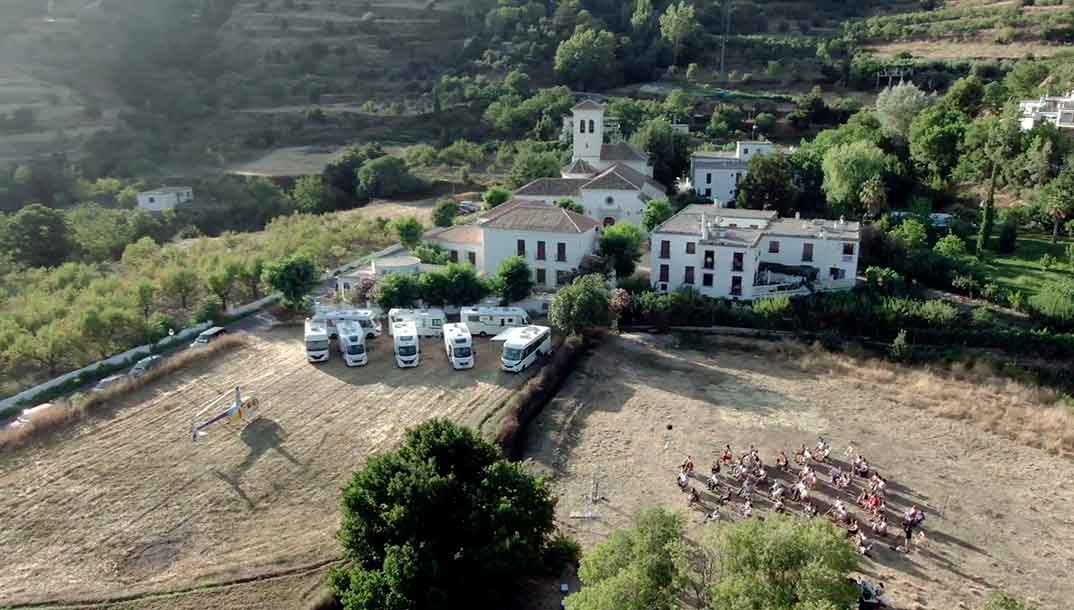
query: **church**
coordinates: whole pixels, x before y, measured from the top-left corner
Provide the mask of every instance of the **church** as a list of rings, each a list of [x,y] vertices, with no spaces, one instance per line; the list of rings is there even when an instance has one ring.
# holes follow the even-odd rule
[[[515,191],[513,199],[521,201],[538,201],[550,204],[563,199],[570,199],[584,208],[584,214],[605,226],[626,221],[641,227],[643,213],[648,202],[653,199],[665,196],[666,188],[652,178],[653,172],[648,155],[626,142],[606,143],[604,121],[606,106],[593,100],[587,99],[574,106],[570,120],[573,145],[571,162],[561,169],[561,177],[537,179]]]

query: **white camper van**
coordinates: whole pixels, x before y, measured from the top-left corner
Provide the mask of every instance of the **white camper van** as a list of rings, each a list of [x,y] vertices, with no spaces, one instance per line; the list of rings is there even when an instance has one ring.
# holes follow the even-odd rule
[[[368,363],[368,358],[366,342],[366,334],[360,323],[353,321],[342,321],[337,324],[338,337],[338,348],[347,367],[362,366]]]
[[[542,326],[527,326],[522,328],[512,329],[501,334],[497,339],[501,338],[505,339],[501,359],[502,369],[511,372],[521,372],[534,363],[540,356],[552,353],[551,328]]]
[[[420,340],[416,324],[411,321],[395,322],[391,327],[394,344],[395,357],[397,366],[401,368],[419,367],[421,361]]]
[[[419,336],[426,337],[439,337],[443,335],[443,327],[446,322],[446,315],[441,309],[400,309],[394,308],[389,310],[388,315],[389,324],[393,325],[399,322],[414,322]]]
[[[332,309],[319,307],[313,317],[315,321],[321,322],[326,326],[331,339],[336,339],[339,335],[337,327],[340,323],[349,321],[359,323],[364,330],[367,338],[372,338],[380,335],[382,331],[380,322],[372,310],[364,309]]]
[[[475,361],[472,336],[465,324],[457,323],[453,323],[444,325],[444,343],[446,354],[454,369],[457,370],[473,368]]]
[[[529,326],[529,317],[525,310],[515,307],[463,307],[460,312],[460,318],[472,334],[482,336],[499,334],[508,328]]]
[[[305,322],[304,338],[308,362],[323,362],[329,360],[330,348],[330,338],[327,330],[324,324],[308,318]]]

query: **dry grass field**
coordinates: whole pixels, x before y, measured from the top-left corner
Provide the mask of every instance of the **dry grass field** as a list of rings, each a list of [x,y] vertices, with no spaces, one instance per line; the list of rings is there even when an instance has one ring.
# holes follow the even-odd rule
[[[914,58],[933,59],[1021,59],[1031,54],[1039,58],[1048,57],[1068,48],[1060,45],[1049,45],[1038,42],[1016,41],[1001,43],[984,39],[975,41],[927,40],[892,42],[870,47],[880,57],[892,57],[903,52],[909,52]]]
[[[769,464],[777,451],[815,443],[820,434],[831,441],[839,456],[850,442],[889,480],[889,520],[915,502],[925,509],[928,543],[906,554],[889,549],[890,540],[876,546],[873,558],[862,562],[865,575],[885,582],[899,609],[977,608],[988,591],[1003,590],[1036,600],[1041,608],[1059,608],[1074,595],[1068,568],[1074,564],[1074,488],[1066,483],[1074,474],[1071,452],[1072,413],[1051,394],[971,372],[934,373],[766,344],[713,340],[700,351],[680,346],[677,338],[627,335],[611,339],[591,355],[529,429],[528,455],[537,469],[548,473],[560,498],[558,521],[588,549],[627,522],[636,508],[655,503],[683,511],[695,536],[703,527],[703,512],[687,509],[686,497],[675,485],[678,464],[690,453],[702,477],[726,442],[738,453],[754,443]],[[739,499],[720,510],[726,518],[741,519]],[[594,477],[605,500],[589,502]],[[825,503],[833,501],[836,493],[825,483],[820,484]],[[717,500],[695,481],[710,509]],[[770,503],[757,499],[757,515],[769,511]],[[818,466],[822,480],[828,467]],[[578,518],[590,510],[595,518]]]
[[[528,377],[498,371],[498,344],[478,344],[478,367],[470,371],[452,372],[436,339],[423,344],[423,364],[417,369],[395,369],[388,336],[373,340],[370,365],[348,370],[337,356],[323,366],[305,363],[300,328],[291,326],[254,333],[247,346],[201,363],[152,383],[33,444],[0,454],[0,552],[6,568],[0,576],[0,604],[87,600],[177,590],[302,568],[337,556],[338,493],[368,455],[394,447],[407,427],[438,415],[477,427]],[[319,576],[296,575],[169,597],[155,597],[114,606],[148,608],[296,608],[316,594]],[[261,402],[260,416],[240,431],[221,423],[197,443],[191,443],[191,417],[200,404],[237,386]]]

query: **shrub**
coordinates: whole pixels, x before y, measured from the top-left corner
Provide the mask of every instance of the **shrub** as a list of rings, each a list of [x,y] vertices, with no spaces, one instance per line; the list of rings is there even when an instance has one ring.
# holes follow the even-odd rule
[[[884,292],[891,294],[900,294],[905,288],[905,281],[899,273],[892,269],[884,267],[870,266],[865,271],[865,277],[868,285]]]
[[[1018,311],[1025,311],[1026,305],[1025,294],[1018,290],[1012,290],[1007,292],[1005,300],[1011,309]]]
[[[978,307],[972,310],[972,320],[976,326],[985,327],[992,327],[995,323],[995,316],[990,310],[984,307]]]
[[[913,359],[912,346],[909,341],[907,331],[903,328],[898,334],[892,343],[889,350],[889,354],[892,360],[897,362],[908,363]]]
[[[1038,265],[1040,266],[1041,270],[1047,272],[1051,270],[1059,264],[1058,258],[1049,253],[1044,253],[1038,261]]]
[[[981,286],[980,282],[974,275],[968,274],[961,274],[954,277],[951,282],[952,287],[963,292],[972,298],[981,291]]]
[[[967,248],[965,242],[956,235],[949,234],[937,241],[932,250],[941,255],[953,258],[964,257],[967,253]]]
[[[455,218],[459,213],[459,205],[453,200],[449,199],[438,201],[432,213],[432,219],[435,226],[440,227],[451,227]]]
[[[927,230],[924,224],[915,218],[907,218],[896,227],[891,230],[889,234],[892,238],[908,250],[914,250],[922,248],[927,244]]]
[[[483,199],[487,209],[491,209],[496,207],[509,200],[511,196],[511,191],[502,187],[493,187],[484,192]]]
[[[918,308],[917,315],[930,326],[941,328],[949,326],[959,318],[959,310],[954,306],[942,300],[934,299],[925,302]]]
[[[1051,321],[1065,325],[1074,323],[1074,280],[1065,279],[1046,283],[1039,292],[1029,299],[1030,305],[1041,315]]]
[[[205,301],[198,307],[194,313],[193,320],[197,323],[212,322],[219,325],[225,322],[226,316],[222,304],[214,298]]]
[[[791,312],[791,302],[789,297],[784,295],[770,298],[755,300],[752,304],[752,312],[764,320],[772,321],[786,318]]]
[[[1001,304],[1005,303],[1006,294],[1000,286],[992,281],[984,285],[981,289],[981,297],[990,302]]]

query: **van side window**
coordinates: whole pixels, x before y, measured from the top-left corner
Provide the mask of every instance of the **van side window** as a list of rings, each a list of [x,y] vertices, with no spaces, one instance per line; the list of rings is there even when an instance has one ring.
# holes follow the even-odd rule
[[[474,322],[476,323],[480,321],[480,316],[476,315],[472,315],[468,316],[468,322]]]

